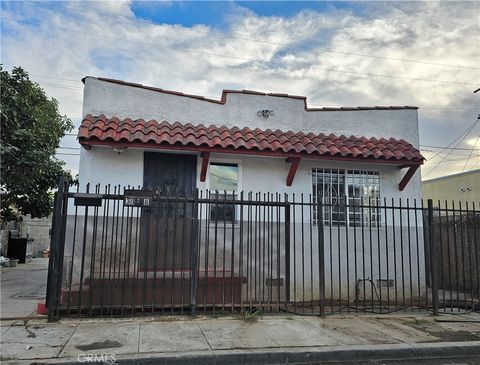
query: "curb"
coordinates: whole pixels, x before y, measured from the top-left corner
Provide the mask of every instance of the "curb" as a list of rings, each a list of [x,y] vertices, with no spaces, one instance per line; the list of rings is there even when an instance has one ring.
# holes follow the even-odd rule
[[[365,361],[419,360],[436,359],[476,358],[480,360],[480,340],[470,342],[447,342],[412,344],[365,345],[345,346],[305,347],[266,349],[226,350],[219,350],[198,352],[137,354],[117,356],[115,361],[96,362],[106,364],[133,365],[168,365],[181,364],[210,365],[243,365],[250,364],[261,365],[302,364],[337,363]],[[80,361],[73,359],[49,359],[48,364],[66,365],[79,364],[84,364],[86,360]],[[29,360],[29,364],[44,364],[42,360],[33,361]]]

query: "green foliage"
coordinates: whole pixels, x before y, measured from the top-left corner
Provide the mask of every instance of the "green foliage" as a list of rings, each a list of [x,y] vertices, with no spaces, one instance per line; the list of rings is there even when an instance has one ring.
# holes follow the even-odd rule
[[[32,217],[38,218],[46,216],[51,212],[53,201],[52,189],[55,187],[60,175],[71,175],[64,170],[64,163],[55,158],[55,152],[59,145],[61,138],[69,131],[73,129],[73,125],[70,119],[59,114],[58,103],[55,99],[49,99],[39,85],[29,80],[28,73],[21,68],[15,68],[9,73],[0,66],[1,80],[1,101],[0,105],[1,121],[0,155],[1,159],[0,181],[1,203],[1,222],[18,221],[21,215],[31,214]]]
[[[260,318],[263,317],[263,310],[261,309],[258,309],[254,310],[248,310],[240,312],[238,318],[239,316],[239,319],[247,321],[255,321]]]

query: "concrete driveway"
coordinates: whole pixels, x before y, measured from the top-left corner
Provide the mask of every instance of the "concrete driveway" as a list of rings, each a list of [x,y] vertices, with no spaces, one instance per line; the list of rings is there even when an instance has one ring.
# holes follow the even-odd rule
[[[48,258],[34,258],[30,263],[22,264],[18,264],[17,267],[0,268],[1,292],[1,307],[0,311],[2,320],[15,319],[21,319],[36,314],[37,304],[45,300],[48,266]]]

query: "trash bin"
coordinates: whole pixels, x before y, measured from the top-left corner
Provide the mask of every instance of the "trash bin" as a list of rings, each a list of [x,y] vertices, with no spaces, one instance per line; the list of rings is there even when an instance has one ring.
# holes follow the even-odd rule
[[[10,231],[9,230],[8,249],[7,253],[10,259],[18,259],[18,262],[22,264],[28,262],[32,260],[33,249],[32,247],[33,239],[25,237],[20,237],[18,231],[14,230]]]

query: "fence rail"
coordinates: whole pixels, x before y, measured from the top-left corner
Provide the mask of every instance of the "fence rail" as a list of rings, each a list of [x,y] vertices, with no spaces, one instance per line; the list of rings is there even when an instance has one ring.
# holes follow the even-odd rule
[[[113,186],[87,188],[86,192],[69,192],[67,181],[62,180],[56,193],[47,292],[47,305],[50,319],[61,316],[130,315],[155,312],[189,314],[251,311],[280,312],[321,315],[343,312],[388,313],[398,311],[445,311],[478,310],[480,295],[480,214],[473,205],[465,208],[431,202],[390,199],[351,199],[272,193],[224,193],[201,191],[165,197],[147,189]]]

